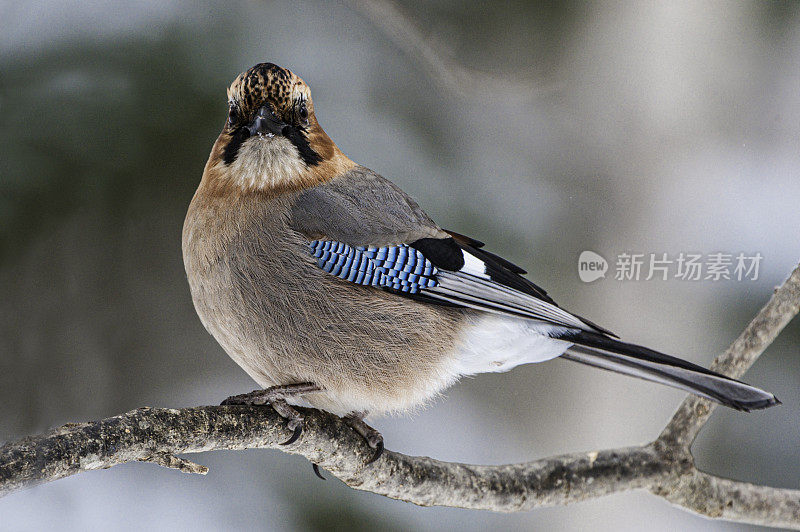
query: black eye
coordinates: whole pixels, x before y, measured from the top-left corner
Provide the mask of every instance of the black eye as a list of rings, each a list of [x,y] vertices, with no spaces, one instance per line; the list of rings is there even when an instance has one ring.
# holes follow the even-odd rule
[[[308,110],[306,105],[305,102],[301,102],[298,109],[298,113],[299,117],[302,121],[306,121],[308,118]]]
[[[230,126],[235,126],[238,121],[238,112],[237,107],[232,102],[229,106],[228,122]]]

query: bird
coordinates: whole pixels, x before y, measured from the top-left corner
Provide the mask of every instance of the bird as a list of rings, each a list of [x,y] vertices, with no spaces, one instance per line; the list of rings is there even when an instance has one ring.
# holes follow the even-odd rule
[[[182,236],[183,259],[193,302],[202,324],[236,363],[260,386],[254,392],[228,397],[223,405],[271,405],[286,421],[292,435],[284,444],[292,444],[301,436],[304,418],[295,406],[310,406],[341,416],[375,451],[369,462],[379,459],[384,447],[382,435],[363,420],[368,416],[406,412],[427,404],[462,377],[489,372],[506,372],[517,366],[561,358],[675,387],[738,410],[748,411],[780,404],[775,395],[679,358],[624,341],[609,330],[559,306],[547,292],[525,277],[526,270],[487,250],[483,242],[439,227],[417,202],[389,180],[348,158],[319,125],[308,84],[289,70],[270,63],[260,63],[238,75],[228,89],[227,121],[213,146],[185,219]]]

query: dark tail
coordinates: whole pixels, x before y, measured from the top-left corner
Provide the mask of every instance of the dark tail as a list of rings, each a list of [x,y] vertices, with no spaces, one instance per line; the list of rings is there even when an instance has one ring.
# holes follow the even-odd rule
[[[678,388],[709,399],[738,410],[749,411],[755,409],[761,409],[780,404],[779,400],[772,394],[683,360],[640,346],[619,341],[597,333],[581,331],[568,333],[558,338],[575,343],[562,357],[574,361]]]

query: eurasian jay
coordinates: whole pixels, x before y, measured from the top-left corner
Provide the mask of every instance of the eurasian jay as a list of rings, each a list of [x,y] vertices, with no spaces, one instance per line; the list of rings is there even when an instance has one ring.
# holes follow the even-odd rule
[[[508,371],[516,366],[560,357],[676,387],[740,410],[762,409],[779,403],[772,394],[660,352],[620,341],[609,331],[558,306],[545,291],[523,276],[525,270],[484,249],[481,242],[441,228],[412,199],[387,179],[347,158],[318,124],[308,86],[291,71],[263,62],[238,75],[228,90],[229,113],[224,129],[214,144],[183,228],[183,257],[194,304],[202,323],[224,349],[263,389],[227,399],[226,404],[272,404],[295,432],[288,444],[301,435],[302,415],[288,403],[302,402],[341,415],[376,449],[375,459],[383,448],[382,436],[363,422],[364,415],[404,411],[426,402],[467,374]]]

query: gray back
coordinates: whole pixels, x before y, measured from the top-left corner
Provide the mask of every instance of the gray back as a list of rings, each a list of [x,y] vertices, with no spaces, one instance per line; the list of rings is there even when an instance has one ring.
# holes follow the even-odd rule
[[[443,238],[449,236],[437,226],[413,199],[388,180],[364,167],[358,166],[350,171],[325,184],[306,190],[299,195],[291,210],[291,227],[313,239],[327,239],[340,241],[350,245],[379,245],[409,243],[422,238]]]

